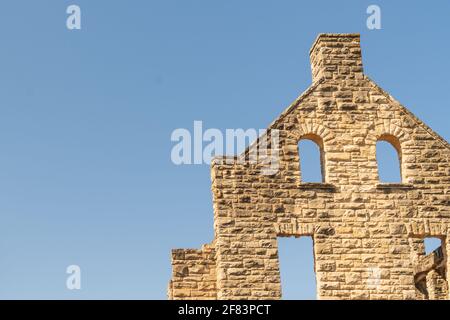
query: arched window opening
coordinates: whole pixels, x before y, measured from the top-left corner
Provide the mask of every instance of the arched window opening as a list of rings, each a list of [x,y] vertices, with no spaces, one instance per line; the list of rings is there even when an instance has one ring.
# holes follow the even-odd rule
[[[309,135],[302,138],[298,144],[300,163],[301,181],[304,183],[320,183],[325,182],[324,170],[323,161],[323,153],[322,140],[318,137],[313,135]]]
[[[378,170],[379,178],[380,182],[389,183],[402,183],[401,166],[401,153],[400,144],[397,138],[389,135],[385,135],[380,137],[377,143],[376,148],[376,155],[378,166]]]

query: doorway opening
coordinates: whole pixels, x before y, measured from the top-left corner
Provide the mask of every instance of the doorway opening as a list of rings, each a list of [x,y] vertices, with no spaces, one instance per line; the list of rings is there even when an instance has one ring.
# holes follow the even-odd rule
[[[313,246],[313,240],[311,236],[303,236],[298,238],[292,237],[278,237],[278,244],[279,259],[282,295],[282,299],[287,300],[316,300],[316,281]]]
[[[446,252],[443,239],[435,237],[427,237],[415,241],[418,254],[414,268],[415,272],[414,278],[417,298],[423,300],[447,300],[448,296],[448,284],[446,274]]]

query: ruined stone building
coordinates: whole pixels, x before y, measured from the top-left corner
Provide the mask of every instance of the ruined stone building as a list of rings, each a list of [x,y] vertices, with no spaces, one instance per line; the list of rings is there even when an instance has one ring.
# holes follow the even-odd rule
[[[318,299],[448,299],[447,280],[449,275],[450,193],[449,144],[364,74],[359,34],[320,34],[310,49],[313,84],[269,126],[266,134],[269,138],[276,129],[279,136],[278,151],[279,170],[270,175],[260,173],[264,164],[239,161],[261,142],[260,138],[239,157],[215,159],[211,167],[215,237],[213,242],[198,249],[177,249],[172,251],[172,276],[168,291],[169,299],[281,299],[281,290],[277,238],[312,236]],[[298,144],[301,139],[310,139],[320,147],[323,183],[303,183]],[[397,150],[401,179],[401,183],[381,183],[379,177],[376,150],[378,141],[387,141]],[[425,255],[424,240],[427,236],[442,239],[442,246],[430,255]]]

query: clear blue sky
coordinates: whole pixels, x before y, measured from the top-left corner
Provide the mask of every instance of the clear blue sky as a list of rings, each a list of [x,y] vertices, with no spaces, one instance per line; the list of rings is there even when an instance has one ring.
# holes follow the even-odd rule
[[[0,298],[78,299],[109,298],[165,299],[170,272],[170,252],[172,248],[199,247],[213,239],[213,217],[208,165],[176,166],[170,160],[172,130],[179,128],[192,128],[194,120],[202,120],[206,128],[264,128],[311,83],[308,50],[319,32],[361,32],[366,73],[442,136],[449,140],[450,77],[449,2],[415,3],[408,1],[261,1],[175,0],[130,1],[44,0],[38,1],[2,0],[0,10]],[[298,244],[284,246],[280,254],[288,266],[284,274],[293,274],[299,267],[309,269],[303,241],[298,254],[283,254]],[[71,4],[80,5],[82,12],[82,31],[66,30],[66,7]],[[82,270],[82,291],[66,290],[66,266],[78,264]],[[377,3],[382,9],[382,30],[369,31],[366,27],[366,7]],[[299,281],[303,298],[314,297],[314,288]],[[294,297],[294,290],[288,289],[285,297]]]

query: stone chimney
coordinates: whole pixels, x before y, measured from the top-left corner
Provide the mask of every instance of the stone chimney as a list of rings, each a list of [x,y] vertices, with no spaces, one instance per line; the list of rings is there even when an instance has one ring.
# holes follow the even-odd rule
[[[315,41],[310,51],[310,57],[313,83],[323,78],[332,79],[361,79],[363,76],[363,68],[359,34],[320,34]]]

